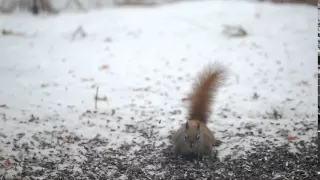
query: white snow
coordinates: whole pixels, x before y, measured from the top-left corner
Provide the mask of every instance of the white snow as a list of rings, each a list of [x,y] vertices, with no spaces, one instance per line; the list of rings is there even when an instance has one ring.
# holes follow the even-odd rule
[[[0,16],[0,28],[22,33],[26,36],[0,36],[0,53],[1,57],[0,72],[0,105],[5,104],[9,108],[0,108],[0,113],[3,117],[0,122],[0,131],[11,139],[21,132],[26,133],[21,141],[29,141],[35,133],[55,130],[61,128],[92,139],[98,133],[110,140],[109,146],[117,147],[124,142],[130,143],[132,139],[144,141],[139,133],[124,133],[125,124],[137,125],[139,129],[151,130],[151,125],[155,126],[154,131],[160,134],[153,140],[160,144],[163,141],[169,143],[167,137],[172,130],[176,130],[185,120],[186,110],[186,102],[182,101],[188,94],[193,79],[198,71],[209,62],[219,61],[228,66],[231,73],[227,84],[219,92],[214,107],[214,112],[209,126],[223,143],[217,149],[221,158],[236,151],[243,153],[251,148],[251,143],[277,139],[277,143],[288,142],[287,138],[275,134],[279,129],[286,129],[289,136],[293,136],[308,141],[312,136],[316,136],[317,72],[316,59],[317,45],[316,36],[317,8],[304,5],[277,5],[266,3],[231,1],[203,1],[199,2],[188,2],[145,8],[141,7],[109,8],[82,13],[65,13],[55,16],[44,15],[36,17],[23,13]],[[95,85],[99,85],[99,96],[107,96],[108,102],[98,102],[98,111],[110,113],[115,109],[115,116],[96,115],[80,117],[87,110],[94,110]],[[245,37],[228,37],[222,33],[224,25],[241,25],[249,34]],[[302,119],[307,123],[314,123],[314,129],[303,134],[298,135],[294,129]],[[15,152],[11,151],[13,144],[5,144],[6,140],[0,136],[1,145],[0,156],[7,157]],[[238,137],[236,133],[246,133],[246,129],[236,130],[246,124],[256,125],[253,136]],[[73,39],[73,33],[80,25],[87,36]],[[269,115],[275,109],[282,113],[282,119],[275,120]],[[31,114],[39,118],[39,123],[19,123],[29,121]],[[267,138],[256,136],[259,127]],[[181,114],[171,115],[169,111],[180,110]],[[109,127],[117,130],[113,131],[105,127],[107,118]],[[99,70],[102,65],[109,65],[107,69]],[[258,94],[258,99],[252,99],[254,93]],[[92,79],[83,83],[83,78]],[[237,150],[232,150],[236,145],[240,145]],[[119,116],[124,118],[117,122]],[[228,117],[223,118],[221,113]]]

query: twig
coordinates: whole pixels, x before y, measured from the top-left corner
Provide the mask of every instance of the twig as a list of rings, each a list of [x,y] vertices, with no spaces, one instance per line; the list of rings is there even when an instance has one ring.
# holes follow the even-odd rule
[[[97,106],[97,102],[100,101],[106,101],[107,103],[108,100],[106,96],[102,97],[99,97],[98,93],[99,89],[99,86],[97,86],[96,90],[96,94],[94,98],[95,100],[95,109],[99,108]]]
[[[96,90],[95,103],[95,109],[97,109],[98,93],[99,87],[100,86],[97,86]]]

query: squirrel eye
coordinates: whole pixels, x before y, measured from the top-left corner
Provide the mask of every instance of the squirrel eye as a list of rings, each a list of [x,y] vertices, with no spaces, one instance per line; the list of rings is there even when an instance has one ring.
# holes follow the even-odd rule
[[[187,134],[185,134],[184,138],[186,141],[187,137]]]
[[[201,140],[200,139],[200,135],[197,135],[197,141]]]

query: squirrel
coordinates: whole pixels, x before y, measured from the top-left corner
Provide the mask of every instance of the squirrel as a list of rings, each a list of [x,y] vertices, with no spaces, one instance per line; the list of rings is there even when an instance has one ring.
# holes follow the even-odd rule
[[[191,103],[188,112],[188,118],[186,123],[179,129],[174,133],[172,138],[174,147],[174,155],[206,155],[211,156],[213,147],[216,143],[216,139],[213,133],[207,126],[208,117],[210,113],[211,106],[214,101],[216,93],[219,88],[223,83],[226,78],[226,69],[219,64],[215,63],[216,64],[210,64],[199,72],[197,78],[194,82],[190,98]]]

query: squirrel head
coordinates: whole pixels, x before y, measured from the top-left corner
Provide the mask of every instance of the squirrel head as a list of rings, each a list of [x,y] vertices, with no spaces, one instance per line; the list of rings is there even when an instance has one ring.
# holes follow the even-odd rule
[[[195,152],[196,151],[201,140],[200,133],[200,122],[196,120],[191,120],[186,123],[185,128],[184,140],[186,145],[189,146],[190,149]]]

